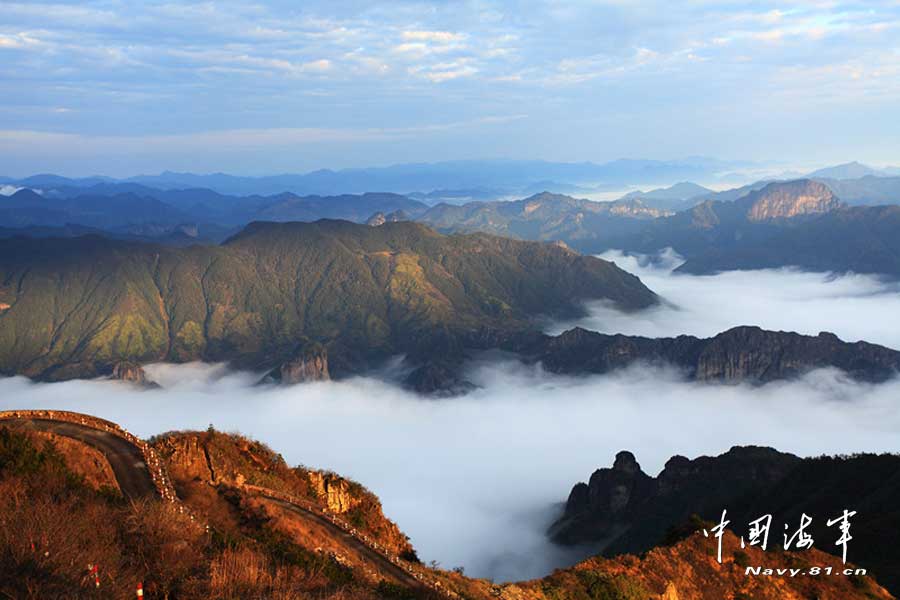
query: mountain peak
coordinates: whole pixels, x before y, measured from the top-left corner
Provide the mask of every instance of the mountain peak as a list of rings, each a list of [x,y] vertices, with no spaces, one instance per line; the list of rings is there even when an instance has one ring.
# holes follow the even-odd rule
[[[876,169],[856,161],[855,161],[832,166],[817,170],[809,174],[808,177],[819,178],[842,179],[854,179],[870,175],[879,175],[883,174]]]
[[[802,179],[786,182],[773,182],[759,190],[752,192],[738,202],[747,206],[747,218],[751,221],[763,221],[829,212],[842,206],[839,200],[825,184],[808,179]]]

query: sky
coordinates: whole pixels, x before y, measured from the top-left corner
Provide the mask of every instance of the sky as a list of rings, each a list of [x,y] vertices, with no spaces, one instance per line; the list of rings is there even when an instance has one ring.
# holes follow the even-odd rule
[[[847,2],[828,0],[770,2],[631,0],[483,0],[364,2],[356,0],[157,2],[91,0],[68,3],[4,1],[0,7],[0,174],[17,176],[49,171],[72,175],[98,173],[121,176],[166,169],[261,174],[409,162],[493,157],[598,162],[622,157],[670,159],[695,155],[732,159],[814,164],[860,160],[880,165],[900,162],[900,1]]]

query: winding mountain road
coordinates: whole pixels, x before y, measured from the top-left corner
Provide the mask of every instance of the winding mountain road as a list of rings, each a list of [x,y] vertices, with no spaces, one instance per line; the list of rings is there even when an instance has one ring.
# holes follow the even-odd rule
[[[117,435],[88,426],[65,421],[31,418],[3,419],[0,423],[12,423],[29,430],[47,432],[77,440],[97,449],[107,458],[122,492],[126,497],[134,499],[157,495],[157,491],[140,449]]]
[[[376,565],[382,571],[401,583],[414,588],[429,589],[426,585],[411,574],[348,532],[336,525],[332,521],[322,514],[293,503],[262,493],[258,493],[268,500],[307,519],[315,522],[331,531],[334,537]]]
[[[123,495],[129,498],[159,497],[159,493],[139,447],[134,443],[111,431],[102,429],[82,419],[82,424],[73,421],[33,416],[23,416],[21,412],[0,412],[0,424],[10,424],[23,429],[50,433],[80,441],[98,450],[107,458]],[[273,491],[248,485],[245,493],[253,493],[327,529],[338,540],[377,567],[381,573],[404,585],[418,589],[430,589],[429,585],[398,565],[387,555],[381,552],[351,532],[335,523],[331,518],[315,509],[280,498]]]

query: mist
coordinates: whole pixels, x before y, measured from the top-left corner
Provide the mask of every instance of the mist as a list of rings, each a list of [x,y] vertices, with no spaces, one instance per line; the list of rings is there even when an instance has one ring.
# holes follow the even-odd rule
[[[756,325],[766,329],[789,331],[812,335],[825,331],[834,333],[845,341],[868,341],[900,350],[900,328],[885,326],[895,321],[900,311],[900,283],[885,280],[873,275],[817,273],[806,272],[791,268],[725,272],[707,277],[673,272],[685,260],[669,249],[657,256],[625,255],[617,251],[604,253],[599,256],[640,277],[643,283],[663,298],[659,307],[637,313],[622,313],[603,301],[587,303],[588,316],[579,320],[549,323],[545,330],[554,334],[577,325],[595,331],[654,337],[666,337],[684,334],[709,337],[738,325]]]
[[[290,463],[332,470],[361,482],[381,498],[386,514],[407,533],[424,561],[436,560],[445,568],[463,566],[467,574],[502,581],[539,577],[588,555],[593,548],[563,550],[548,543],[544,534],[575,482],[586,480],[594,469],[611,465],[616,451],[631,449],[646,472],[656,475],[671,455],[716,455],[743,444],[767,445],[803,456],[838,453],[896,451],[900,432],[900,379],[877,385],[853,382],[834,369],[818,370],[791,382],[774,382],[761,387],[709,385],[685,381],[676,370],[638,366],[608,375],[579,377],[553,375],[509,358],[490,358],[470,362],[467,377],[481,387],[460,398],[429,400],[372,377],[286,387],[256,386],[260,374],[230,371],[220,364],[150,365],[145,370],[163,388],[143,391],[119,382],[99,380],[44,384],[19,377],[0,379],[0,408],[52,408],[87,412],[118,422],[142,437],[174,429],[204,429],[210,424],[223,431],[238,431],[267,443]],[[627,316],[598,304],[582,323],[597,329],[649,335],[712,334],[740,322],[815,333],[826,328],[849,340],[863,338],[900,347],[900,332],[883,331],[900,307],[895,288],[868,277],[831,277],[785,270],[698,277],[671,275],[671,264],[653,267],[618,256],[620,263],[635,271],[671,304],[645,313]]]

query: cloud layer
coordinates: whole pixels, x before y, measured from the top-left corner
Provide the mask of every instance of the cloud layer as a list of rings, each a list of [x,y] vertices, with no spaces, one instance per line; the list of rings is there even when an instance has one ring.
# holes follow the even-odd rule
[[[427,159],[470,158],[475,145],[480,155],[563,160],[602,160],[624,155],[672,157],[701,153],[733,158],[823,160],[858,158],[875,162],[896,160],[897,108],[900,91],[900,7],[894,2],[763,2],[741,5],[730,2],[574,2],[490,0],[375,3],[354,1],[162,3],[94,0],[85,2],[5,2],[0,21],[0,130],[35,136],[50,133],[82,136],[84,155],[74,156],[46,141],[37,149],[0,145],[0,157],[15,174],[51,170],[81,173],[91,170],[117,175],[164,168],[268,172]],[[122,160],[111,137],[191,135],[262,130],[282,141],[273,148],[244,148],[240,138],[200,154],[179,148],[149,149]],[[357,153],[349,139],[374,129],[423,130],[419,138],[400,145],[382,139]],[[483,119],[513,113],[529,117],[506,128],[489,127]],[[294,137],[292,131],[332,131],[335,139],[326,144]],[[433,130],[448,123],[473,123],[461,131]],[[739,135],[751,121],[754,136]]]
[[[36,385],[23,378],[0,379],[0,408],[58,408],[92,413],[119,422],[143,437],[172,429],[205,429],[210,422],[220,429],[241,431],[267,443],[292,463],[331,469],[360,481],[380,496],[387,514],[409,534],[424,560],[439,560],[444,567],[464,566],[469,574],[507,580],[535,577],[572,562],[587,549],[566,553],[548,544],[543,532],[576,481],[585,480],[596,467],[609,466],[617,450],[631,449],[647,472],[656,475],[670,455],[718,454],[737,444],[765,444],[802,455],[897,450],[900,414],[896,409],[900,380],[876,386],[854,383],[832,370],[815,372],[797,381],[773,383],[761,388],[685,383],[676,372],[635,368],[606,376],[560,377],[501,358],[471,363],[470,378],[483,387],[463,397],[440,401],[426,400],[371,377],[282,388],[254,386],[259,375],[230,372],[216,365],[154,365],[147,369],[163,390],[138,391],[116,382],[98,380]],[[833,280],[796,272],[760,272],[702,278],[674,277],[645,269],[641,272],[668,297],[690,308],[662,310],[650,317],[629,319],[608,310],[596,317],[601,325],[655,334],[678,329],[702,333],[751,318],[770,326],[792,317],[804,328],[830,328],[849,338],[879,331],[896,298],[870,279],[854,277]]]
[[[791,269],[728,272],[713,276],[684,275],[672,272],[684,261],[670,250],[659,257],[627,256],[619,252],[609,252],[600,256],[639,276],[644,284],[659,294],[666,301],[659,308],[636,314],[624,314],[603,303],[588,304],[589,317],[564,323],[554,323],[547,328],[549,332],[556,333],[575,325],[602,332],[661,337],[690,334],[706,338],[737,325],[754,325],[773,330],[793,331],[810,335],[825,331],[834,333],[844,340],[852,342],[863,340],[900,350],[900,330],[888,326],[900,312],[900,285],[867,275],[834,275],[826,273],[809,273]]]

